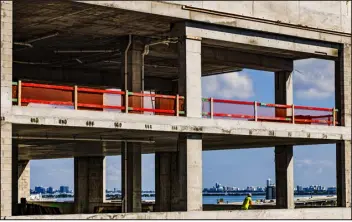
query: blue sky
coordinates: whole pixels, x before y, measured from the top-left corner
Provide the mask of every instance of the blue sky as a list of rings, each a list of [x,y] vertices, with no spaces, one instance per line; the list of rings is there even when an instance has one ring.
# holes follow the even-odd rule
[[[267,178],[275,179],[274,164],[274,147],[267,148],[214,151],[203,152],[203,187],[211,187],[217,182],[226,185],[239,187],[254,186],[264,186]],[[274,103],[274,73],[252,70],[244,70],[240,72],[202,78],[202,93],[204,97],[254,101],[259,101],[269,103]],[[295,70],[293,78],[294,88],[294,104],[324,107],[334,107],[334,63],[330,61],[311,59],[296,61],[294,66]],[[335,157],[335,145],[315,145],[313,146],[294,146],[294,177],[295,185],[307,186],[313,184],[320,184],[326,186],[336,186]],[[61,159],[57,160],[31,160],[31,188],[37,185],[58,187],[60,185],[68,185],[73,188],[73,159]],[[107,157],[107,189],[121,188],[121,175],[120,156]],[[149,154],[142,157],[142,190],[154,190],[154,154]]]

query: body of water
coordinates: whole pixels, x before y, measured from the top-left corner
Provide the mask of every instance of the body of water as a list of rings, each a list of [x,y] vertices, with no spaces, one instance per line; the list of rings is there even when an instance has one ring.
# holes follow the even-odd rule
[[[244,195],[242,196],[203,196],[203,204],[217,204],[217,200],[221,198],[223,199],[225,203],[240,202],[242,202],[246,196]],[[58,202],[61,202],[74,201],[74,198],[56,198],[57,203]],[[254,201],[258,200],[265,199],[265,196],[263,195],[260,195],[256,196],[252,196],[252,200]],[[155,200],[155,197],[142,197],[142,200]],[[295,195],[295,198],[305,197],[309,197],[311,195]],[[318,196],[327,196],[325,195],[313,195],[313,197]]]

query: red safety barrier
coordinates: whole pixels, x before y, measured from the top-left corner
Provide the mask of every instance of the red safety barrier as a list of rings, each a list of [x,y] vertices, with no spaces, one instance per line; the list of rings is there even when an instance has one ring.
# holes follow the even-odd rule
[[[76,109],[94,110],[98,110],[102,111],[106,109],[118,110],[131,113],[139,113],[150,112],[156,115],[162,115],[181,116],[185,114],[184,107],[185,98],[182,96],[154,94],[148,93],[118,91],[114,90],[73,86],[65,86],[24,82],[13,83],[13,90],[12,94],[14,103],[25,106],[31,103],[44,104],[61,106],[72,106]],[[213,118],[222,118],[245,119],[252,121],[281,122],[301,124],[320,124],[335,125],[339,122],[336,121],[336,109],[293,105],[264,103],[252,101],[244,101],[208,98],[203,98],[203,116]],[[121,100],[121,105],[109,105],[103,104],[103,94],[108,94],[119,95]],[[154,108],[148,108],[144,106],[144,97],[154,98]],[[326,112],[321,115],[313,115],[305,113],[300,113],[300,111],[311,112]],[[128,97],[128,108],[125,101]],[[216,104],[223,107],[219,110]],[[223,113],[224,109],[231,113]],[[204,103],[207,103],[206,107]]]

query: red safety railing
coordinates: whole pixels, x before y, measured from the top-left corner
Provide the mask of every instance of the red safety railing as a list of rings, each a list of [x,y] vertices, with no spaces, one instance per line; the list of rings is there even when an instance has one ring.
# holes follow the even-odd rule
[[[275,104],[256,102],[229,100],[210,98],[203,98],[203,116],[210,118],[225,118],[246,119],[250,121],[282,122],[301,124],[316,124],[337,125],[336,116],[337,109],[333,108],[324,108],[316,107],[291,105]],[[217,111],[218,110],[226,110],[227,113]],[[234,113],[228,113],[230,110],[234,110]],[[310,113],[304,112],[301,111],[310,111]],[[264,110],[270,108],[273,110]],[[216,107],[219,103],[220,107]]]
[[[126,112],[136,113],[151,112],[157,115],[184,115],[183,105],[184,97],[182,96],[162,95],[156,94],[138,93],[125,91],[121,91],[73,86],[63,86],[35,83],[31,83],[19,81],[19,82],[13,82],[13,102],[20,106],[25,106],[31,103],[64,106],[71,106],[77,110],[102,110],[107,109],[120,110]],[[121,105],[108,105],[104,104],[103,97],[104,94],[109,94],[120,95]],[[153,97],[156,99],[155,103],[159,104],[158,107],[152,108],[148,108],[144,107],[142,99],[146,97]]]
[[[32,83],[19,81],[13,83],[13,103],[23,107],[30,103],[56,105],[59,106],[70,106],[74,109],[79,110],[98,110],[102,111],[105,109],[119,110],[128,113],[143,113],[148,112],[156,115],[185,116],[184,105],[184,96],[164,95],[148,93],[141,93],[75,86],[64,86],[36,83]],[[282,122],[301,124],[316,124],[337,125],[336,116],[337,109],[333,108],[324,108],[304,106],[290,105],[272,104],[257,102],[242,101],[208,98],[203,98],[203,117],[210,118],[221,118],[244,119],[251,121]],[[121,105],[110,105],[104,104],[103,94],[110,94],[120,96]],[[153,108],[146,108],[144,102],[144,98],[154,98]],[[315,115],[311,114],[315,111]]]

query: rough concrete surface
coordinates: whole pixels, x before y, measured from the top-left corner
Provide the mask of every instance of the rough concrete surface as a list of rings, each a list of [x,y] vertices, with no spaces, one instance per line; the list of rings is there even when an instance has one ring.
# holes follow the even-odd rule
[[[311,208],[309,209],[295,209],[285,210],[281,209],[261,210],[235,211],[221,211],[185,212],[172,212],[150,213],[139,213],[117,214],[87,214],[65,215],[36,216],[14,216],[4,218],[6,219],[76,219],[351,219],[351,208],[319,208],[317,209]]]
[[[287,17],[287,12],[282,13],[282,7],[275,10],[278,13],[272,15],[262,10],[255,14],[262,17],[263,13],[267,20],[273,19],[271,22],[264,22],[262,18],[253,20],[252,9],[244,7],[249,4],[254,4],[254,1],[250,2],[227,2],[223,4],[219,2],[213,3],[203,1],[198,3],[193,1],[198,7],[205,4],[204,8],[222,11],[226,8],[227,11],[236,7],[239,11],[243,10],[244,16],[249,16],[249,18],[239,17],[233,12],[225,16],[221,14],[195,11],[196,10],[186,10],[182,9],[182,5],[190,5],[190,1],[173,1],[179,4],[174,4],[163,2],[144,1],[139,3],[135,2],[133,4],[123,1],[79,1],[84,3],[124,9],[134,11],[138,11],[160,15],[168,16],[190,20],[241,28],[249,29],[295,36],[319,40],[335,42],[342,42],[351,43],[350,37],[351,33],[350,24],[351,19],[350,2],[346,1],[337,2],[333,1],[327,2],[311,2],[307,3],[299,8],[294,3],[282,2],[281,3],[285,10],[291,11],[291,16]],[[264,7],[265,11],[273,7],[271,2],[255,2],[256,7]],[[290,26],[298,17],[296,15],[301,13],[304,19],[303,24],[297,24],[294,26]],[[327,14],[331,14],[335,20],[327,23],[318,21],[326,18]],[[317,31],[313,29],[308,29],[310,24],[315,28],[322,28],[324,31]],[[341,31],[349,34],[340,35],[333,30]],[[228,3],[238,6],[229,7]],[[334,25],[337,21],[344,24]],[[215,8],[210,4],[218,4]],[[332,5],[334,10],[332,13],[330,10]],[[328,30],[331,32],[323,32]]]
[[[87,127],[86,120],[94,121],[94,128],[116,128],[114,124],[117,121],[122,123],[121,129],[125,129],[146,130],[146,124],[151,124],[152,128],[147,130],[154,131],[196,133],[224,134],[241,135],[246,135],[269,136],[273,134],[277,137],[310,138],[333,140],[351,140],[351,128],[337,126],[309,125],[282,123],[257,122],[238,120],[210,119],[185,117],[158,116],[105,112],[101,112],[77,110],[69,110],[45,108],[19,107],[12,107],[12,108],[12,115],[5,116],[6,120],[12,123],[21,124],[32,124],[30,119],[37,116],[40,125],[61,125],[58,120],[62,118],[67,119],[67,126]]]

